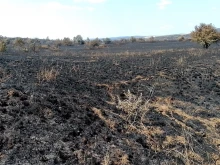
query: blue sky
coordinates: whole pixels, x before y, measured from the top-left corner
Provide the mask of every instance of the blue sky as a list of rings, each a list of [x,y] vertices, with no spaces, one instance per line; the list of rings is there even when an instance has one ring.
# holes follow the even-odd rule
[[[1,18],[0,35],[11,37],[47,38],[46,37],[53,39],[68,37],[72,38],[79,34],[83,36],[83,38],[93,38],[97,37],[101,38],[106,37],[129,36],[143,35],[144,36],[153,36],[171,34],[182,34],[191,32],[194,28],[194,26],[203,23],[211,23],[216,27],[220,27],[220,22],[218,17],[220,14],[220,0],[160,0],[0,0],[0,12]]]

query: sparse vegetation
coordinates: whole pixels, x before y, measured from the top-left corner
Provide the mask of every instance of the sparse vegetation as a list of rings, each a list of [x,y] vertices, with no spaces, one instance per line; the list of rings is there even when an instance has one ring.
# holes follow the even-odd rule
[[[62,41],[58,39],[57,38],[54,42],[54,46],[57,48],[58,48],[62,45]]]
[[[139,38],[138,37],[137,42],[145,42],[146,41],[145,38]]]
[[[7,48],[6,43],[4,41],[0,41],[0,52],[5,52]]]
[[[28,48],[24,49],[24,51],[31,51],[35,52],[35,53],[40,51],[41,46],[41,42],[37,39],[32,39],[28,41]]]
[[[117,108],[123,111],[124,113],[122,116],[122,117],[128,124],[127,128],[131,126],[135,126],[138,125],[138,127],[142,124],[144,117],[148,110],[148,106],[149,100],[144,100],[141,93],[140,96],[136,96],[129,91],[131,90],[128,90],[128,92],[124,94],[126,98],[127,99],[121,100],[119,96],[117,100],[118,103]],[[153,91],[150,92],[153,93]]]
[[[89,41],[88,46],[90,49],[93,48],[98,47],[100,45],[100,41],[97,37],[96,39],[92,40]]]
[[[137,39],[136,38],[132,36],[130,39],[130,43],[131,41],[132,43],[137,41]]]
[[[15,38],[14,45],[19,47],[20,49],[24,49],[23,48],[25,44],[24,40],[20,38],[17,38],[16,40]]]
[[[78,36],[74,37],[74,39],[73,39],[75,44],[83,45],[85,42],[83,39],[81,35],[76,35]]]
[[[148,40],[150,42],[155,42],[155,37],[151,36]]]
[[[208,49],[211,44],[219,41],[220,39],[220,34],[215,27],[211,24],[206,24],[202,23],[198,26],[195,26],[195,30],[191,32],[191,37],[192,41],[196,42],[202,45],[204,49],[205,48]]]
[[[53,68],[49,69],[44,68],[42,69],[41,69],[37,75],[37,78],[39,82],[45,81],[49,82],[50,81],[56,80],[56,78],[59,73],[56,69]]]
[[[185,40],[184,36],[180,36],[179,38],[178,36],[178,41],[184,41]]]
[[[62,41],[63,45],[68,46],[72,46],[73,44],[73,42],[69,39],[71,38],[65,37]]]
[[[111,39],[109,38],[104,38],[103,40],[104,44],[110,44],[111,43]]]
[[[117,40],[108,45],[99,39],[87,40],[85,46],[80,44],[69,46],[63,46],[63,40],[22,39],[25,44],[20,46],[28,49],[27,53],[16,51],[12,42],[7,45],[7,53],[2,53],[0,61],[0,164],[28,164],[70,164],[89,165],[93,164],[110,165],[156,165],[160,164],[197,165],[216,165],[220,163],[219,147],[220,143],[220,113],[219,109],[220,99],[220,58],[219,53],[220,49],[217,45],[213,44],[214,49],[205,50],[186,40],[180,43],[175,35],[174,40],[153,42],[152,43],[139,41],[131,43],[129,39]],[[38,42],[41,51],[33,55],[29,45]],[[91,50],[84,47],[89,45]],[[8,39],[12,41],[16,39]]]

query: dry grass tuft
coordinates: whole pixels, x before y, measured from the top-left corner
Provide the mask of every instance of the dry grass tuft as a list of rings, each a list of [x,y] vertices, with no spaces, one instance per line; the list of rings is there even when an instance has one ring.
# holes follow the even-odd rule
[[[145,115],[148,111],[148,104],[149,100],[147,100],[147,101],[143,99],[142,94],[139,95],[141,96],[137,96],[131,93],[129,89],[127,93],[125,93],[126,100],[121,100],[119,96],[117,96],[118,100],[118,103],[116,107],[124,112],[124,113],[120,114],[122,115],[122,119],[123,117],[129,125],[134,125],[132,124],[138,123],[138,124],[142,123],[142,121]]]
[[[56,69],[53,68],[49,69],[43,68],[45,69],[41,69],[39,73],[37,74],[37,78],[39,81],[40,82],[45,81],[49,82],[50,81],[56,80],[57,76],[59,73]]]
[[[107,151],[105,156],[104,157],[103,162],[102,160],[101,165],[110,165],[111,161],[110,160],[110,155],[109,151]]]

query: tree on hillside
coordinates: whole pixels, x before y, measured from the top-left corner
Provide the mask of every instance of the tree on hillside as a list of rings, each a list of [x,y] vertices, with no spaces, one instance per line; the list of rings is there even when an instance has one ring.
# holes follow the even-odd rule
[[[212,43],[217,43],[220,39],[220,34],[215,27],[211,24],[208,24],[202,23],[198,26],[195,26],[195,30],[191,32],[191,37],[192,41],[196,42],[202,45],[204,49],[205,47],[207,50]]]

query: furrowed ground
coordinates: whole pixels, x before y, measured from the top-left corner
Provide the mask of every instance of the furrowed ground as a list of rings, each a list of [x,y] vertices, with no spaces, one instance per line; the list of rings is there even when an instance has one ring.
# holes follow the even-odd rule
[[[40,54],[30,55],[2,54],[0,58],[0,164],[5,165],[27,164],[50,165],[56,164],[97,165],[158,165],[173,164],[216,165],[220,164],[220,60],[219,47],[212,47],[207,50],[201,49],[196,45],[189,42],[159,42],[157,43],[133,43],[110,46],[102,49],[86,50],[81,47],[63,48],[61,52],[52,53],[48,52]]]

